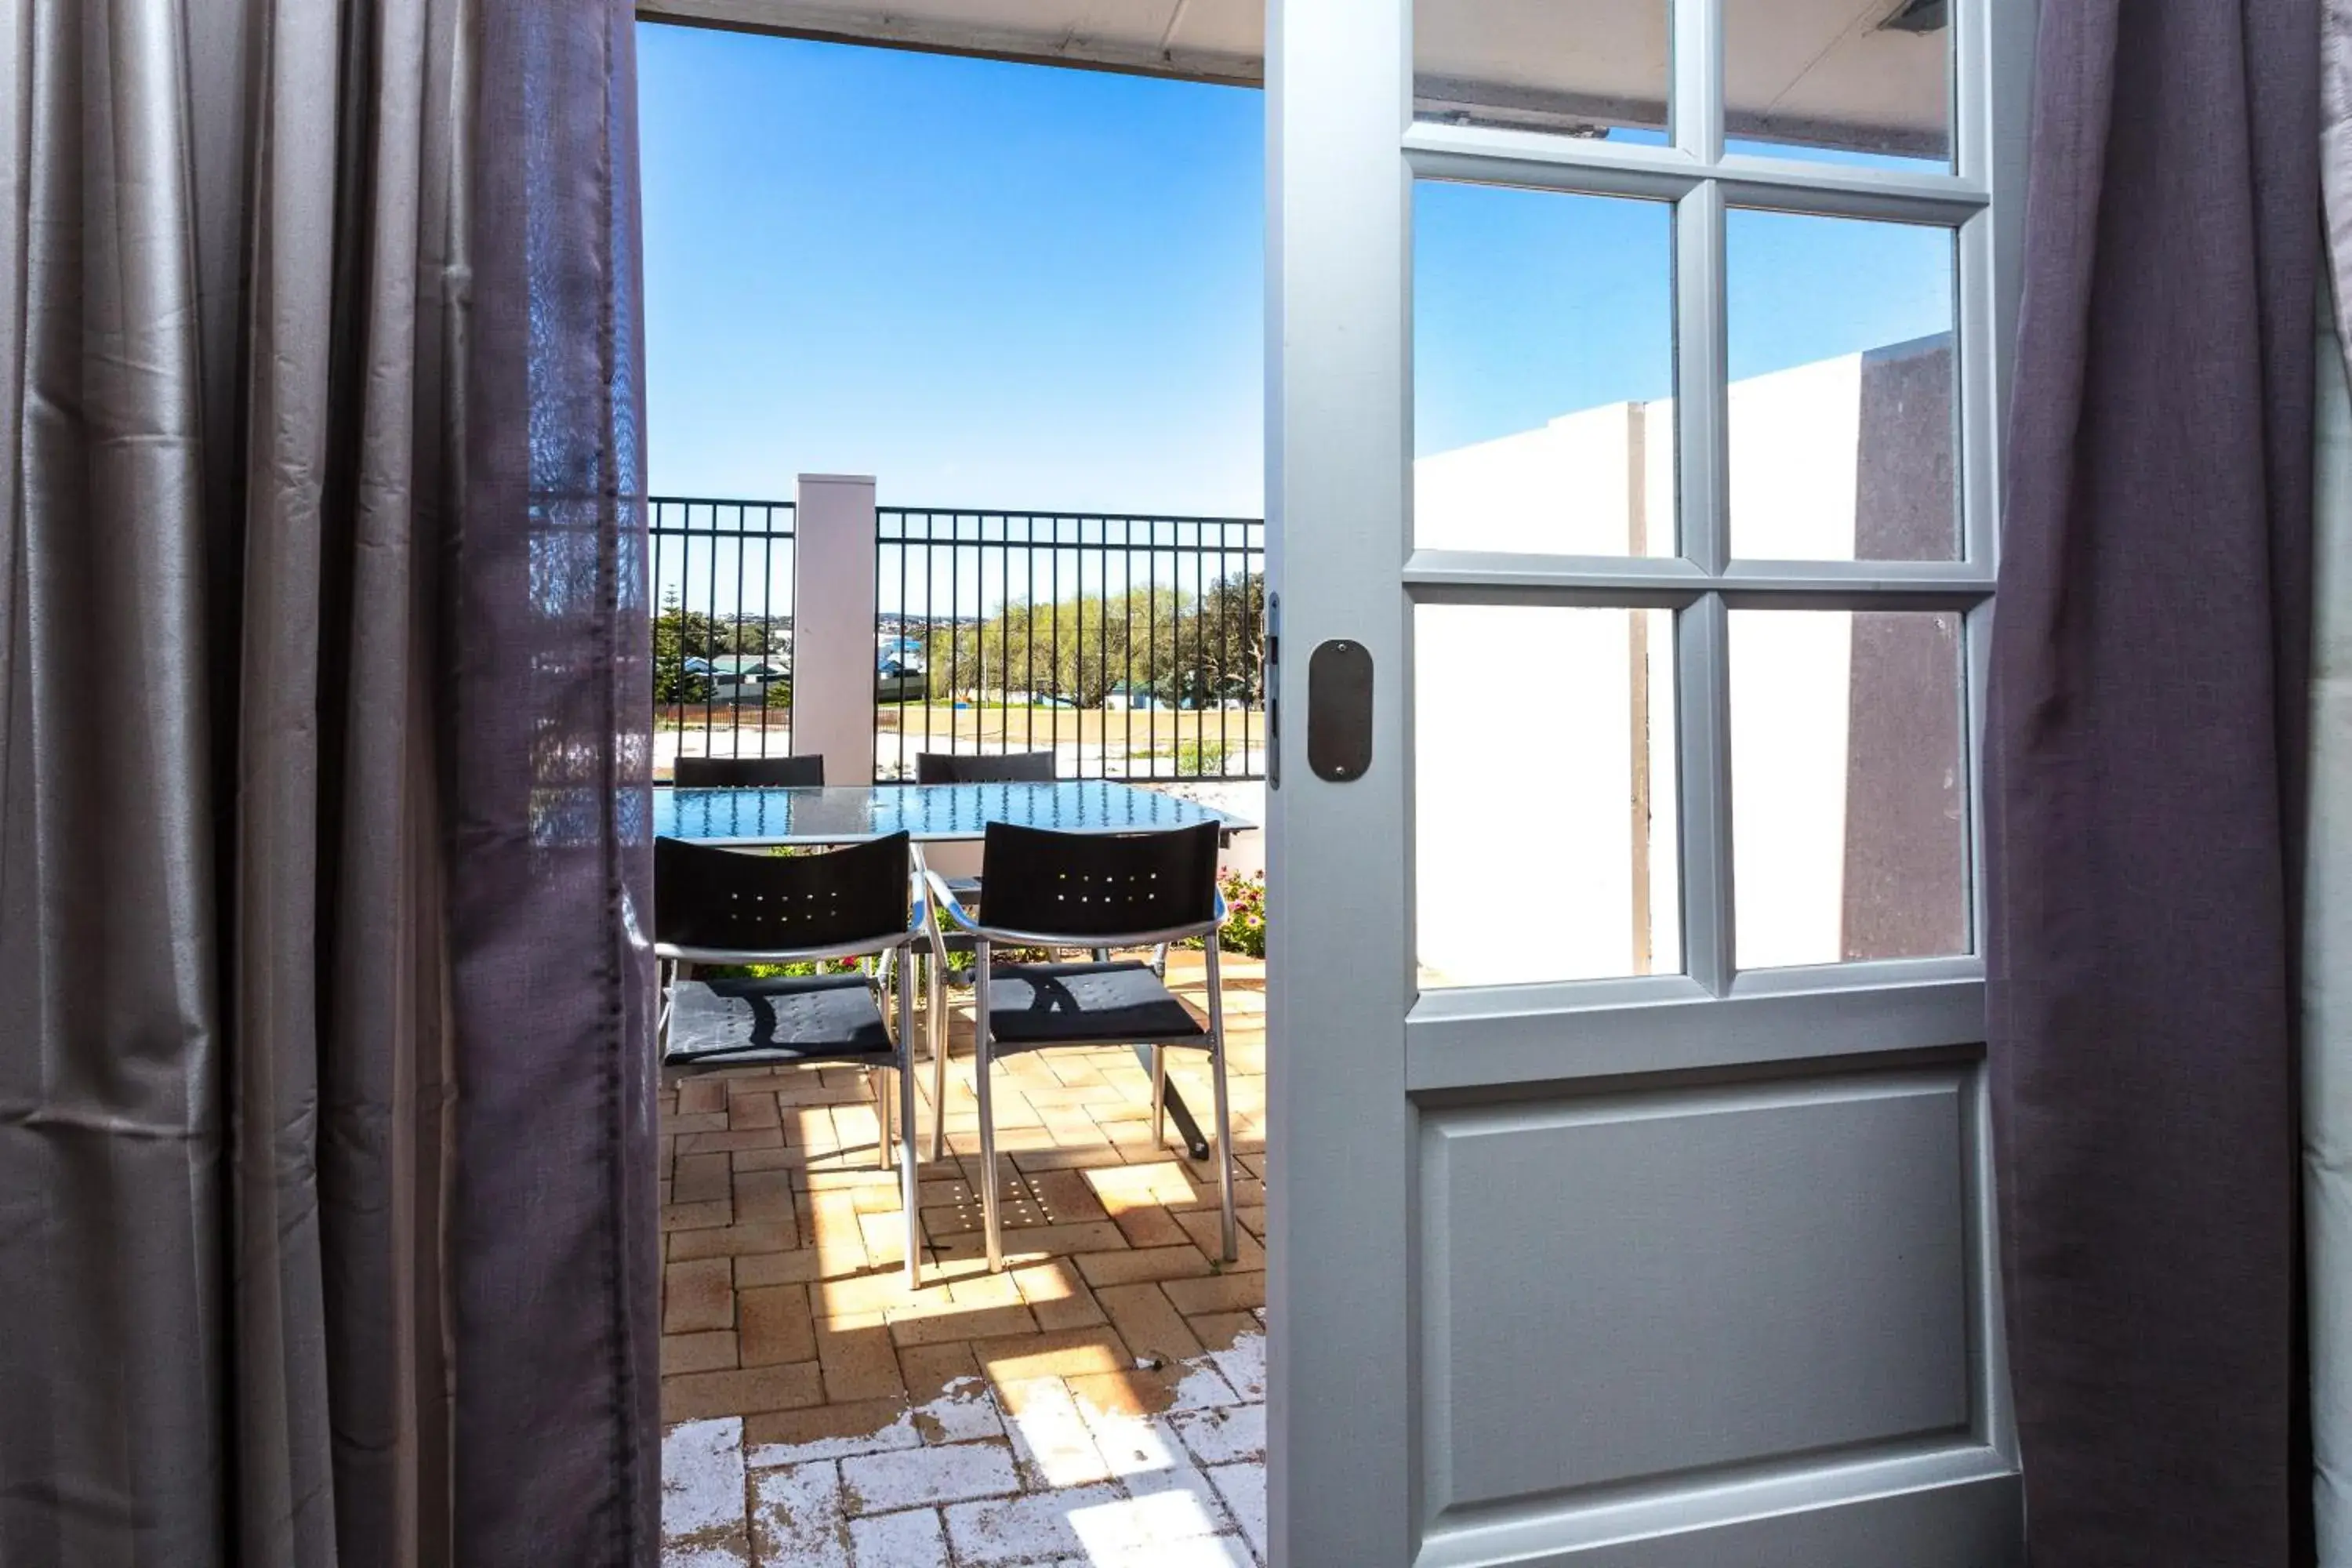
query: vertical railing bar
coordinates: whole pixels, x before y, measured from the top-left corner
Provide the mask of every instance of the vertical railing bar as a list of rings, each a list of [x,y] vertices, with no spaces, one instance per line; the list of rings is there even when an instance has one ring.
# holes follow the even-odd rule
[[[743,574],[746,558],[746,545],[743,508],[739,504],[735,509],[737,551],[737,577],[734,586],[733,611],[730,616],[730,641],[734,644],[738,676],[730,706],[730,728],[733,732],[732,753],[742,755],[741,737],[742,717],[743,668],[740,662],[744,656],[741,649],[744,593]],[[764,719],[762,719],[761,755],[765,755]]]
[[[1024,520],[1024,570],[1025,637],[1024,683],[1027,688],[1028,705],[1024,727],[1024,750],[1034,751],[1034,731],[1037,695],[1035,681],[1034,655],[1036,650],[1034,548],[1035,520],[1034,516]]]
[[[883,597],[886,582],[887,546],[885,509],[876,505],[872,562],[874,584],[873,633],[877,652],[874,681],[866,699],[868,712],[868,750],[877,783],[882,782],[882,765],[879,744],[884,700],[880,684],[880,652],[884,632]],[[903,696],[903,685],[901,681],[893,696]]]
[[[1207,556],[1204,527],[1195,524],[1195,600],[1196,679],[1202,683],[1204,700],[1209,689],[1213,688],[1206,643],[1209,619],[1205,584]],[[1196,709],[1196,744],[1195,778],[1205,776],[1205,710]],[[1221,732],[1219,760],[1220,770],[1223,767]]]
[[[1173,527],[1174,546],[1171,555],[1172,584],[1171,610],[1171,656],[1174,666],[1171,679],[1175,684],[1175,707],[1172,719],[1176,731],[1174,769],[1177,777],[1184,776],[1182,750],[1185,718],[1183,686],[1189,674],[1181,642],[1187,615],[1181,601],[1183,565],[1187,552],[1182,543],[1184,526],[1181,521]],[[1197,606],[1193,617],[1196,661],[1200,653],[1198,633],[1199,628]],[[1193,722],[1197,773],[1198,762],[1198,718],[1196,710]]]
[[[1108,778],[1108,730],[1111,712],[1109,695],[1110,681],[1108,651],[1108,626],[1109,604],[1107,572],[1111,557],[1108,546],[1108,524],[1098,519],[1097,524],[1098,541],[1104,547],[1099,551],[1097,563],[1098,592],[1103,602],[1097,608],[1098,678],[1104,689],[1098,724],[1097,763],[1100,777]]]
[[[761,552],[762,560],[761,626],[759,647],[761,665],[763,670],[770,666],[772,646],[772,608],[773,555],[775,527],[774,506],[769,504],[762,507]],[[762,758],[768,754],[771,700],[773,685],[772,677],[762,676],[759,719]]]
[[[951,515],[949,521],[949,561],[950,583],[950,690],[948,721],[950,729],[949,751],[951,754],[957,750],[956,738],[955,701],[961,689],[960,669],[961,638],[961,517]]]
[[[1225,586],[1229,557],[1226,547],[1230,538],[1230,525],[1221,522],[1218,526],[1218,558],[1217,579],[1219,585],[1217,647],[1218,676],[1216,679],[1219,727],[1220,773],[1222,777],[1230,777],[1232,773],[1226,711],[1223,703],[1224,662],[1230,657],[1231,646],[1228,611],[1230,595]]]
[[[1133,570],[1138,559],[1135,551],[1122,551],[1123,582],[1123,598],[1125,602],[1126,657],[1121,676],[1128,689],[1127,741],[1125,744],[1128,776],[1133,777],[1135,765],[1132,741],[1132,714],[1136,710],[1133,700],[1133,657],[1136,651],[1133,637]],[[1133,522],[1122,522],[1122,544],[1132,544]],[[1147,616],[1150,608],[1147,579]],[[1146,657],[1148,661],[1150,654],[1147,634]],[[1150,722],[1147,710],[1147,731]]]
[[[1206,559],[1204,527],[1195,523],[1193,553],[1195,601],[1192,614],[1195,636],[1195,667],[1192,677],[1199,688],[1194,712],[1195,745],[1195,779],[1205,776],[1205,710],[1198,706],[1210,682],[1207,643],[1208,610],[1204,584]]]
[[[908,595],[909,545],[905,514],[896,514],[898,536],[899,591],[899,639],[903,648],[908,623]],[[903,781],[907,775],[905,752],[906,738],[905,688],[902,680],[900,687],[895,751],[896,776]],[[928,714],[930,681],[929,669],[929,605],[928,589],[925,608],[926,634],[919,647],[923,666],[922,696]]]
[[[652,574],[648,594],[656,655],[650,661],[656,721],[653,741],[657,756],[660,731],[658,717],[660,700],[657,694],[662,668],[658,656],[659,622],[666,610],[662,592],[667,536],[663,518],[666,508],[661,500],[648,498],[648,519],[650,569]]]
[[[1000,614],[1000,750],[1010,745],[1010,634],[1011,630],[1010,573],[1011,535],[1013,519],[1007,517],[999,521],[1000,595],[1003,605]]]
[[[1147,758],[1150,776],[1157,777],[1157,552],[1158,531],[1155,525],[1147,521],[1145,563],[1147,573]]]
[[[908,519],[904,512],[892,513],[898,565],[898,628],[902,645],[909,637],[913,620],[910,594],[912,548]],[[906,777],[905,752],[908,715],[906,710],[905,689],[901,685],[893,753],[897,777],[903,781]],[[920,646],[923,667],[922,697],[927,706],[930,689],[929,645],[927,626]],[[927,599],[924,611],[927,617],[929,607]]]
[[[1061,672],[1059,658],[1060,564],[1061,561],[1060,538],[1061,519],[1056,517],[1052,525],[1052,551],[1049,561],[1049,577],[1051,596],[1051,645],[1049,658],[1055,702],[1049,714],[1049,744],[1055,752],[1058,773],[1058,719],[1061,697]]]
[[[936,696],[934,672],[931,668],[937,634],[935,566],[930,549],[928,521],[919,522],[917,513],[900,513],[902,552],[911,557],[919,544],[925,586],[923,618],[923,640],[926,671],[923,691],[924,750],[929,748],[932,708]],[[901,752],[902,776],[905,764],[904,751],[907,742],[902,720]],[[919,542],[916,537],[919,527],[920,531]]]
[[[709,689],[704,704],[705,756],[713,755],[717,675],[716,629],[718,599],[716,582],[717,540],[716,503],[709,507],[709,521],[707,528],[709,584],[705,633],[706,648],[703,658],[709,668]]]
[[[1182,645],[1186,616],[1182,601],[1182,569],[1185,554],[1182,540],[1184,525],[1180,521],[1171,524],[1171,683],[1172,774],[1179,778],[1184,777],[1182,751],[1186,713],[1182,706],[1187,668]]]
[[[898,584],[898,638],[903,654],[912,616],[908,589],[909,581],[908,530],[904,514],[893,512],[893,522],[896,531]],[[893,755],[894,777],[902,781],[906,778],[905,753],[907,721],[905,684],[902,678],[898,695]],[[922,691],[927,703],[929,686],[929,637],[920,644],[924,669]]]

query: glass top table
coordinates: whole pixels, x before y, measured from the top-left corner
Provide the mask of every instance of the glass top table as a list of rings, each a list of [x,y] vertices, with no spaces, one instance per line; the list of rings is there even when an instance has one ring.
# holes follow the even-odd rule
[[[1242,817],[1168,794],[1109,780],[936,784],[872,784],[805,788],[690,788],[657,785],[652,790],[655,834],[719,846],[839,845],[905,830],[918,842],[980,841],[992,820],[1069,831],[1108,832],[1169,829],[1211,821],[1222,824],[1221,843],[1258,826]],[[1207,1159],[1208,1143],[1174,1084],[1166,1089],[1165,1108],[1193,1159]],[[1149,1068],[1150,1047],[1138,1046],[1138,1060]]]
[[[753,846],[841,844],[906,830],[916,842],[980,841],[992,820],[1082,833],[1170,829],[1212,821],[1223,824],[1223,840],[1258,826],[1244,818],[1181,797],[1115,781],[1028,783],[850,785],[818,788],[692,788],[655,785],[652,821],[656,835],[719,845]]]

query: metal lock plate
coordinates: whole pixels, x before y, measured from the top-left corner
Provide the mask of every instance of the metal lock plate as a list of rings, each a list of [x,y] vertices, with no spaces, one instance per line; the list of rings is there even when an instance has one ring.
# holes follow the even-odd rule
[[[1313,773],[1328,782],[1351,782],[1363,776],[1372,759],[1373,663],[1364,644],[1337,638],[1318,644],[1310,657],[1308,672],[1307,760]]]

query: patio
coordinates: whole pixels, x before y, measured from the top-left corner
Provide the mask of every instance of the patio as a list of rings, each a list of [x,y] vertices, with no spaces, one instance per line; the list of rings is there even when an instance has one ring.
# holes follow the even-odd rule
[[[897,1177],[877,1167],[877,1120],[860,1069],[804,1068],[710,1075],[666,1083],[663,1141],[664,1563],[677,1568],[926,1568],[929,1565],[1259,1563],[1265,1561],[1264,969],[1261,962],[1227,954],[1225,978],[1242,1251],[1237,1264],[1218,1264],[1214,1165],[1150,1142],[1148,1079],[1124,1047],[1021,1054],[1001,1062],[995,1082],[1007,1266],[992,1277],[982,1258],[969,992],[952,997],[947,1162],[924,1165],[922,1224],[929,1250],[919,1291],[905,1289]],[[1199,954],[1171,954],[1171,983],[1196,1007],[1205,1004]],[[1171,1079],[1205,1103],[1205,1060],[1171,1051]],[[923,1137],[933,1113],[923,1074]]]

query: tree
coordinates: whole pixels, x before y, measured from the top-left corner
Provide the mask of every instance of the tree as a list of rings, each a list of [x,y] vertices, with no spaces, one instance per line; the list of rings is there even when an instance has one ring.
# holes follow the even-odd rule
[[[653,623],[653,700],[656,706],[708,702],[713,688],[706,673],[688,668],[688,659],[699,661],[707,671],[708,662],[719,650],[717,631],[710,616],[681,608],[676,589],[670,590]]]
[[[977,620],[938,623],[927,629],[925,654],[933,693],[980,700],[1017,690],[1062,699],[1084,708],[1101,707],[1118,688],[1145,692],[1168,704],[1198,707],[1235,699],[1255,705],[1263,695],[1262,643],[1265,596],[1263,574],[1248,572],[1215,582],[1196,596],[1190,589],[1148,583],[1111,595],[1081,595],[1049,604],[1011,603]]]

